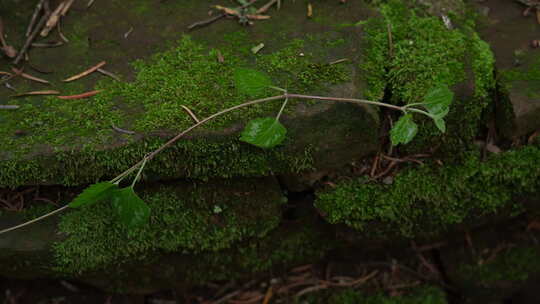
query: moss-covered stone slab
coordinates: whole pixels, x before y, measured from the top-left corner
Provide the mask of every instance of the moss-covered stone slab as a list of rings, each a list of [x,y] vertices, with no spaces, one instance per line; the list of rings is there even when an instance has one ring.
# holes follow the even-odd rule
[[[95,89],[103,90],[93,98],[74,100],[34,97],[15,99],[2,94],[7,103],[21,105],[18,110],[0,113],[0,136],[3,148],[0,152],[0,186],[14,186],[26,184],[53,184],[76,185],[112,177],[126,169],[180,131],[192,125],[194,121],[181,106],[187,107],[200,119],[250,99],[238,91],[232,77],[236,67],[250,67],[268,73],[276,86],[286,88],[292,93],[327,94],[342,97],[365,97],[366,84],[357,66],[367,59],[362,42],[364,32],[354,24],[377,13],[361,1],[354,1],[345,5],[327,2],[315,3],[313,19],[306,18],[304,3],[296,2],[286,3],[280,11],[271,10],[271,20],[258,21],[249,27],[242,27],[236,20],[226,18],[203,28],[187,33],[187,25],[208,17],[209,1],[171,1],[160,3],[138,0],[126,7],[122,1],[97,2],[89,9],[83,9],[84,3],[77,3],[63,24],[63,29],[70,42],[64,47],[52,49],[34,49],[30,52],[31,64],[38,68],[54,70],[54,74],[44,75],[63,96]],[[266,151],[238,141],[238,135],[243,125],[252,118],[276,115],[281,105],[279,100],[233,112],[210,122],[158,156],[148,164],[145,174],[147,179],[167,179],[185,177],[205,179],[214,177],[257,176],[280,173],[290,173],[339,166],[377,150],[378,138],[378,114],[367,107],[329,102],[291,101],[285,111],[282,121],[289,129],[287,142],[279,148]],[[5,20],[13,44],[17,45],[33,8],[28,4],[19,6],[7,1],[2,7],[20,11]],[[126,81],[118,82],[95,73],[84,79],[66,83],[60,81],[103,60],[107,62],[105,69],[119,75]],[[43,89],[43,85],[16,78],[12,83],[20,91]],[[269,89],[254,99],[280,93]],[[262,43],[266,46],[255,54],[251,49]],[[135,134],[121,133],[118,128],[129,130]]]
[[[538,299],[537,290],[540,277],[540,250],[538,246],[522,244],[516,246],[508,245],[505,249],[505,243],[500,243],[496,246],[483,246],[475,242],[475,256],[471,255],[471,250],[465,250],[442,254],[443,262],[447,265],[448,275],[457,288],[461,291],[462,296],[468,299],[463,303],[495,303],[510,299],[516,301],[524,296],[528,299]]]
[[[372,182],[364,178],[339,183],[335,189],[319,192],[315,205],[326,217],[329,222],[334,224],[343,223],[355,229],[359,238],[424,237],[434,237],[458,227],[467,227],[472,228],[493,221],[499,216],[505,217],[518,214],[525,210],[525,205],[519,200],[513,200],[515,196],[537,191],[540,187],[540,167],[532,165],[540,163],[540,146],[528,146],[517,150],[510,151],[495,155],[484,161],[480,160],[479,153],[472,152],[467,154],[466,160],[462,163],[447,164],[442,167],[436,164],[410,167],[401,171],[395,176],[391,185]]]
[[[526,7],[517,1],[496,0],[480,4],[484,9],[488,9],[489,13],[483,17],[483,25],[479,31],[481,35],[490,45],[496,57],[496,64],[500,82],[501,93],[496,108],[498,118],[497,125],[502,135],[508,138],[513,138],[526,135],[540,128],[540,97],[539,93],[540,83],[540,56],[537,49],[531,47],[531,42],[538,39],[538,33],[540,27],[533,13],[526,17],[522,13]]]
[[[193,253],[216,252],[226,249],[243,240],[261,238],[277,227],[281,219],[280,205],[285,201],[277,182],[273,177],[262,179],[245,179],[214,181],[206,183],[184,182],[172,182],[165,185],[149,185],[137,191],[151,209],[151,216],[149,222],[143,226],[131,230],[122,225],[108,201],[68,212],[60,217],[40,222],[12,232],[0,235],[1,254],[0,259],[2,275],[14,277],[35,276],[44,272],[50,275],[71,275],[106,269],[115,265],[121,265],[141,261],[149,261],[163,252]],[[2,228],[13,225],[14,216],[7,212],[2,219]],[[23,263],[14,263],[19,257]]]
[[[410,152],[429,151],[436,151],[450,156],[471,145],[479,129],[481,115],[486,109],[490,101],[489,93],[494,87],[495,82],[493,77],[494,59],[488,44],[479,37],[475,29],[475,20],[469,16],[462,1],[442,1],[438,5],[436,1],[422,1],[418,4],[408,1],[390,0],[378,6],[383,18],[373,18],[362,24],[362,28],[366,31],[366,51],[369,58],[362,67],[368,83],[368,98],[375,99],[385,96],[387,102],[400,105],[422,102],[427,91],[434,86],[445,85],[453,89],[455,97],[446,120],[447,130],[445,134],[441,134],[431,119],[415,114],[415,118],[420,124],[418,134],[412,142],[403,148]]]

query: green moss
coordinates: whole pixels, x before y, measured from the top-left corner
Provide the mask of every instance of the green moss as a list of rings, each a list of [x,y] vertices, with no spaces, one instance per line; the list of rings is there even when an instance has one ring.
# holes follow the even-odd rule
[[[526,281],[530,275],[540,273],[540,253],[538,248],[534,247],[515,247],[507,250],[500,254],[491,262],[480,265],[462,264],[458,270],[462,279],[486,286],[489,286],[498,282],[505,281],[519,282]]]
[[[338,291],[328,291],[304,297],[301,303],[312,304],[324,303],[327,304],[394,304],[448,304],[444,291],[439,288],[431,286],[424,286],[413,289],[413,291],[405,295],[391,297],[381,293],[374,295],[366,295],[358,291],[351,289],[346,289]]]
[[[392,185],[385,185],[370,183],[364,178],[342,183],[334,190],[319,193],[315,206],[327,214],[327,220],[331,223],[344,223],[370,236],[378,234],[389,236],[396,235],[410,237],[419,236],[431,236],[442,232],[453,225],[460,224],[470,220],[478,221],[479,217],[497,212],[511,203],[513,195],[538,190],[540,178],[540,168],[530,166],[540,161],[540,147],[529,146],[521,149],[492,156],[483,163],[475,153],[468,153],[463,163],[447,164],[443,167],[435,165],[427,165],[415,168],[405,169],[396,176]],[[513,207],[520,209],[520,204]]]
[[[125,229],[116,218],[110,204],[105,202],[68,213],[62,217],[59,227],[66,239],[54,245],[56,260],[56,271],[75,273],[99,269],[115,264],[119,264],[149,258],[157,250],[168,252],[201,252],[216,251],[228,248],[234,243],[245,238],[261,238],[278,225],[280,218],[279,204],[282,202],[277,185],[267,181],[225,180],[218,187],[215,183],[201,184],[160,186],[150,191],[142,191],[142,197],[151,208],[151,218],[149,223],[133,230]],[[223,211],[217,214],[214,210],[217,205]],[[266,205],[261,208],[260,204]]]
[[[237,279],[241,279],[254,274],[270,271],[276,272],[288,270],[291,266],[315,262],[321,259],[328,251],[337,245],[331,234],[325,232],[312,220],[304,219],[294,225],[282,225],[262,239],[253,239],[237,244],[235,248],[213,253],[197,255],[197,263],[192,263],[187,269],[187,276],[192,284],[202,284],[209,281]]]
[[[453,18],[453,22],[458,23],[460,27],[449,31],[439,17],[424,16],[412,9],[408,8],[403,1],[392,0],[380,5],[380,10],[383,18],[372,18],[364,23],[366,50],[366,60],[360,65],[369,86],[366,96],[370,99],[379,100],[383,98],[386,88],[392,104],[404,104],[421,102],[423,97],[430,88],[436,85],[444,84],[454,88],[456,96],[447,119],[447,132],[443,137],[431,120],[418,116],[420,124],[419,132],[412,144],[405,148],[411,152],[421,151],[437,145],[442,145],[442,152],[455,153],[457,148],[472,144],[472,140],[477,133],[482,111],[487,107],[488,92],[494,87],[493,72],[494,59],[488,45],[474,32],[474,21],[470,18]],[[391,32],[392,44],[389,43],[389,27]],[[466,92],[470,87],[474,87],[473,92]]]
[[[217,49],[209,49],[185,36],[176,48],[156,55],[149,61],[136,61],[134,66],[138,72],[134,82],[114,82],[107,79],[98,83],[97,88],[104,91],[91,99],[61,101],[53,97],[46,98],[41,104],[23,103],[18,111],[0,121],[0,135],[4,140],[4,148],[0,155],[0,185],[13,186],[35,182],[49,182],[70,185],[94,181],[106,175],[113,176],[127,168],[164,141],[155,137],[140,140],[141,136],[130,136],[119,134],[111,129],[111,123],[123,128],[133,130],[142,136],[165,133],[169,136],[192,125],[193,121],[180,107],[187,106],[199,117],[206,117],[225,108],[237,105],[248,100],[247,96],[239,94],[234,87],[232,73],[237,66],[249,65],[246,58],[241,54],[234,53],[232,47],[219,50],[227,60],[221,64],[217,60]],[[176,148],[168,151],[186,151],[183,155],[169,154],[160,158],[166,160],[186,159],[193,167],[179,165],[188,170],[187,176],[206,178],[215,176],[251,175],[286,169],[299,170],[311,168],[308,147],[298,153],[303,156],[286,156],[285,150],[259,151],[242,144],[234,137],[227,137],[227,141],[210,139],[179,143]],[[294,40],[287,47],[270,54],[256,56],[255,67],[269,73],[277,85],[304,92],[346,80],[349,76],[341,65],[331,65],[315,62],[311,53],[304,50],[305,56],[299,56],[304,43],[300,40]],[[207,131],[220,130],[236,122],[277,113],[280,103],[276,102],[254,106],[222,116],[200,128]],[[155,172],[171,176],[170,168],[176,167],[175,161],[160,165]],[[64,92],[68,94],[82,91],[81,84],[74,83],[67,86]],[[294,104],[285,109],[289,114]],[[264,97],[274,92],[266,91]],[[82,172],[76,168],[87,168]],[[22,131],[24,135],[14,135]]]

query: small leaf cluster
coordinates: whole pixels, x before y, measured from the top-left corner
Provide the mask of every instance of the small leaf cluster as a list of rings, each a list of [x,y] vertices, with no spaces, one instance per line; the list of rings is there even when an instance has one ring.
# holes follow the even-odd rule
[[[427,112],[421,112],[432,119],[439,130],[444,133],[446,130],[446,125],[444,119],[444,117],[448,114],[453,97],[453,92],[446,86],[438,86],[430,89],[424,97],[423,102],[411,105],[405,107],[405,114],[396,123],[391,130],[391,141],[394,146],[401,143],[406,144],[410,142],[415,136],[417,134],[418,128],[417,124],[414,122],[413,117],[410,111],[419,110],[415,107],[422,106]]]
[[[100,201],[108,200],[112,201],[113,206],[120,221],[129,228],[133,228],[146,223],[150,215],[150,209],[146,204],[135,192],[132,186],[121,188],[116,184],[111,182],[99,182],[88,187],[69,204],[69,207],[74,208],[79,208],[85,206],[89,206]]]
[[[431,88],[424,97],[422,102],[407,105],[400,108],[404,113],[395,124],[391,130],[390,135],[392,145],[407,144],[414,138],[418,131],[418,127],[413,118],[413,112],[420,113],[431,118],[439,130],[444,133],[446,129],[444,118],[448,113],[454,96],[452,91],[446,85],[442,85]],[[251,144],[261,148],[272,148],[282,143],[286,136],[286,129],[279,121],[280,112],[276,118],[269,117],[265,118],[259,118],[249,121],[241,135],[240,140]],[[270,82],[270,78],[263,73],[252,69],[243,68],[236,70],[234,76],[237,89],[242,93],[251,96],[256,96],[262,92],[268,87],[272,87]]]

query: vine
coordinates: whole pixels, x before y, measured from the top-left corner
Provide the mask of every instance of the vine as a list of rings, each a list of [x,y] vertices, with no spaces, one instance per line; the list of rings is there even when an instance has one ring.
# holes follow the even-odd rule
[[[109,181],[96,183],[86,188],[70,203],[47,214],[21,224],[0,231],[1,234],[26,226],[69,208],[80,208],[89,206],[103,200],[111,200],[115,211],[119,219],[126,227],[131,228],[145,224],[150,216],[150,207],[135,193],[134,186],[139,179],[146,163],[162,151],[196,128],[223,114],[256,104],[278,100],[284,100],[278,114],[274,117],[257,118],[249,121],[240,136],[240,140],[263,149],[269,149],[281,144],[286,137],[287,129],[281,124],[279,120],[289,99],[301,99],[346,102],[360,104],[367,104],[390,108],[404,113],[393,126],[390,133],[391,145],[408,144],[415,136],[419,128],[414,121],[413,113],[419,113],[432,119],[439,130],[444,133],[446,129],[444,118],[448,113],[450,105],[453,99],[453,92],[446,86],[442,85],[431,88],[421,102],[400,106],[362,99],[315,96],[289,93],[284,89],[272,86],[270,78],[262,72],[246,68],[235,69],[234,77],[235,85],[240,92],[251,97],[259,95],[267,88],[272,88],[282,92],[284,94],[249,101],[220,111],[205,118],[178,134],[128,169]],[[128,187],[120,188],[120,182],[138,169],[137,174]]]

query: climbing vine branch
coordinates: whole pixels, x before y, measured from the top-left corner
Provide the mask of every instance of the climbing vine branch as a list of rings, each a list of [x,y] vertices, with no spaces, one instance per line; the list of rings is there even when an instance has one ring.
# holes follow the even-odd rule
[[[413,119],[412,113],[418,113],[432,118],[439,129],[445,133],[445,126],[443,118],[447,115],[454,94],[445,86],[433,87],[424,97],[422,102],[408,104],[401,106],[362,99],[318,96],[288,93],[285,89],[272,86],[269,77],[261,72],[249,69],[237,69],[234,76],[237,89],[242,93],[249,96],[259,96],[268,88],[276,89],[284,93],[279,95],[253,100],[228,108],[213,114],[197,122],[172,138],[131,167],[109,181],[97,183],[89,186],[70,203],[47,214],[21,224],[0,231],[1,234],[26,226],[58,213],[68,208],[78,208],[91,205],[97,202],[107,199],[111,200],[115,211],[123,224],[130,228],[146,223],[150,215],[150,209],[134,191],[134,186],[139,179],[145,164],[166,148],[172,145],[191,131],[226,113],[257,104],[279,100],[284,100],[278,114],[274,117],[259,118],[249,121],[240,136],[240,140],[261,148],[272,148],[282,143],[286,135],[286,128],[278,121],[289,99],[303,99],[366,104],[389,108],[403,113],[390,132],[392,145],[405,144],[411,141],[417,133],[417,126]],[[138,171],[130,186],[123,188],[119,187],[120,182],[137,169]]]

